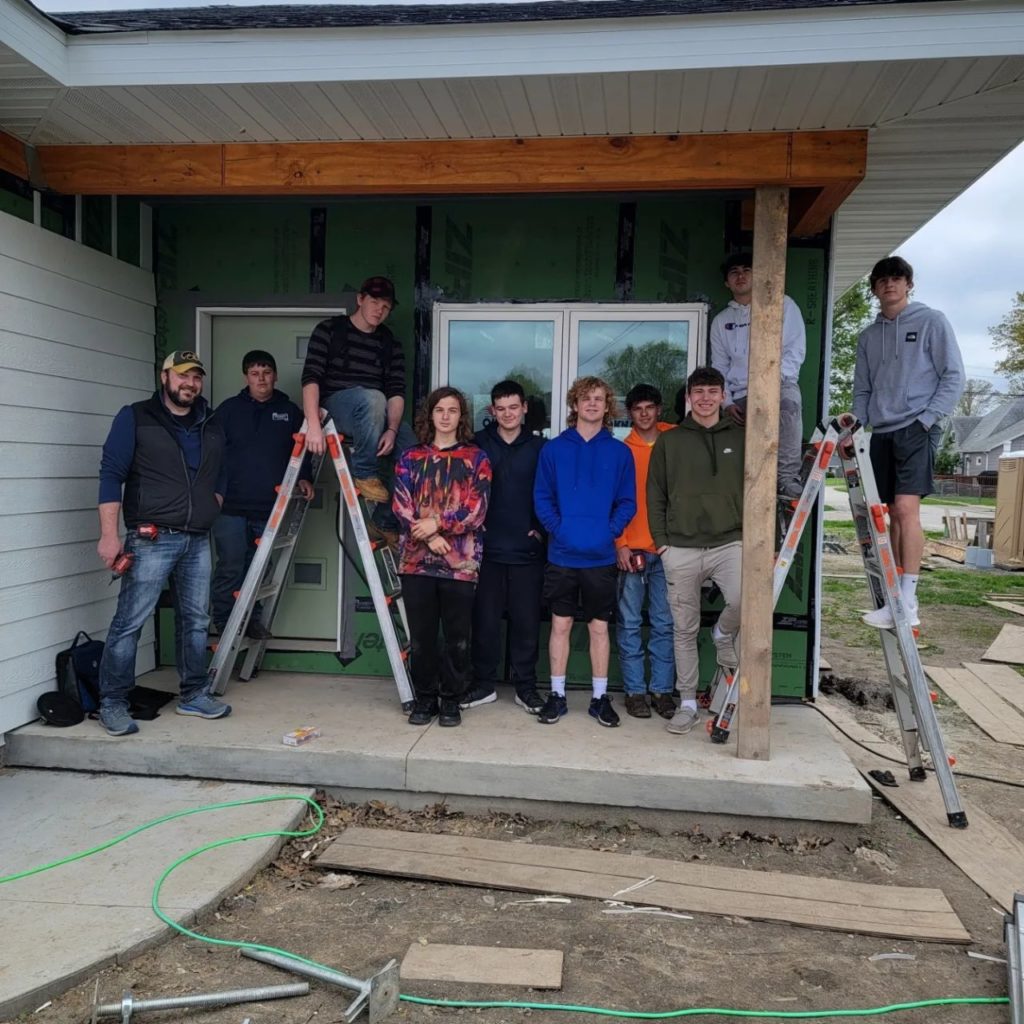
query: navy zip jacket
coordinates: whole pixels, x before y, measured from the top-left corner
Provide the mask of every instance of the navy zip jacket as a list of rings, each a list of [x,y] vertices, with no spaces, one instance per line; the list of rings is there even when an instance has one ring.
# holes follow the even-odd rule
[[[277,496],[275,490],[283,478],[293,445],[293,434],[299,431],[303,421],[303,413],[284,393],[275,389],[269,401],[259,402],[252,398],[247,388],[243,388],[238,394],[221,402],[216,411],[217,419],[227,438],[225,457],[227,480],[223,514],[265,520],[269,515]],[[301,478],[310,479],[304,465]]]
[[[546,441],[523,428],[511,444],[504,441],[499,434],[496,421],[475,433],[475,442],[488,455],[492,472],[490,498],[485,523],[483,561],[511,565],[539,564],[544,561],[544,540],[529,536],[533,530],[543,538],[543,528],[534,511],[533,492],[538,456]]]

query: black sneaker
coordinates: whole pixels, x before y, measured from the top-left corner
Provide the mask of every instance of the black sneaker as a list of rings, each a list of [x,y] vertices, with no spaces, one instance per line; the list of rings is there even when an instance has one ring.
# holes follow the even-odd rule
[[[598,698],[592,698],[587,712],[603,726],[608,727],[617,727],[620,723],[619,717],[612,707],[610,698],[606,694]]]
[[[497,701],[497,695],[495,691],[492,687],[480,684],[474,687],[468,691],[458,703],[459,707],[464,710],[488,704]]]
[[[462,721],[459,702],[452,699],[443,699],[440,704],[440,711],[438,717],[438,725],[442,727],[453,727],[461,725]]]
[[[551,692],[537,716],[537,720],[544,724],[553,724],[557,722],[559,718],[567,714],[568,709],[566,697]]]
[[[411,712],[408,718],[409,724],[420,726],[428,725],[438,713],[438,707],[436,698],[416,698]]]
[[[272,632],[261,622],[255,619],[250,619],[245,631],[245,636],[250,639],[263,640],[271,639],[273,636]]]
[[[528,687],[516,692],[514,700],[515,704],[521,707],[528,713],[532,715],[537,715],[545,708],[545,701],[540,695],[535,687]]]

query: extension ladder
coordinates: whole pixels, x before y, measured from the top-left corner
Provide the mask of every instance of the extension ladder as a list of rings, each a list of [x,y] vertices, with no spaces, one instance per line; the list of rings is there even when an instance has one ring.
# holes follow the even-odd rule
[[[305,456],[308,421],[304,420],[299,432],[294,435],[294,444],[283,480],[277,489],[277,498],[208,669],[211,693],[224,694],[239,653],[246,653],[239,672],[240,679],[247,680],[258,671],[271,638],[257,639],[245,636],[253,614],[269,634],[298,542],[309,503],[295,491]],[[394,556],[387,544],[370,540],[363,503],[358,493],[338,431],[326,413],[322,426],[326,448],[324,456],[312,456],[312,477],[314,484],[324,462],[331,459],[339,481],[341,497],[350,522],[403,709],[412,704],[413,693],[407,666],[409,629]]]
[[[915,640],[903,599],[886,519],[887,507],[880,502],[869,455],[869,437],[849,416],[831,422],[824,431],[815,431],[809,460],[805,461],[806,480],[800,498],[795,501],[773,572],[773,609],[779,598],[805,528],[823,485],[832,454],[839,451],[867,582],[876,608],[888,606],[893,616],[894,627],[880,630],[883,652],[911,780],[920,782],[927,777],[920,752],[929,751],[951,827],[966,828],[967,816],[962,808]],[[721,667],[716,674],[711,709],[716,715],[707,725],[712,743],[726,743],[737,708],[739,668],[730,671]]]

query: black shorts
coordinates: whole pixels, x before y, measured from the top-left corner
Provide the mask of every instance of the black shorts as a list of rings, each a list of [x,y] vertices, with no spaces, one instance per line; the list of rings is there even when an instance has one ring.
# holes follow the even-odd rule
[[[599,620],[608,622],[613,619],[617,601],[618,568],[616,564],[589,568],[570,568],[548,563],[545,568],[543,590],[543,599],[553,615],[565,617],[575,617],[579,608],[585,621]]]
[[[941,427],[935,425],[928,430],[919,420],[906,427],[888,432],[876,432],[871,433],[870,456],[881,502],[891,503],[897,494],[925,496],[934,491],[933,464],[941,439]]]

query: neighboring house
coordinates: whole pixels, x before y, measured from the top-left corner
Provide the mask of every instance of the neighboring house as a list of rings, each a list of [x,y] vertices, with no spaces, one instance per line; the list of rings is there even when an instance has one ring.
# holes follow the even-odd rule
[[[977,419],[976,424],[957,445],[961,461],[961,471],[963,475],[974,476],[987,471],[997,471],[1000,457],[1009,452],[1024,449],[1024,398],[1007,399],[983,417],[961,417],[966,420]]]
[[[34,717],[36,696],[53,685],[52,656],[82,625],[102,635],[115,592],[93,558],[97,450],[115,409],[153,386],[156,361],[171,348],[196,348],[212,368],[207,387],[215,401],[238,389],[240,354],[255,344],[274,351],[291,396],[309,329],[326,311],[351,307],[354,285],[372,272],[391,275],[401,300],[390,320],[410,367],[410,399],[448,382],[469,391],[476,412],[491,382],[513,373],[529,381],[546,430],[562,428],[566,385],[574,375],[658,364],[676,382],[705,357],[707,316],[728,299],[718,267],[724,252],[752,244],[755,195],[789,202],[789,238],[777,291],[794,296],[807,325],[807,357],[801,377],[807,433],[823,413],[831,301],[1021,142],[1024,131],[1024,5],[992,0],[934,3],[851,0],[649,0],[409,3],[182,8],[45,15],[26,0],[0,0],[0,688],[0,734]],[[336,672],[338,553],[329,492],[315,503],[302,539],[311,543],[289,584],[275,632],[296,642],[287,666]],[[793,697],[812,691],[817,677],[819,574],[811,536],[777,608],[772,690]],[[372,616],[359,612],[357,672],[386,672]],[[165,614],[157,631],[162,661],[174,647]],[[154,657],[147,631],[141,664]]]

